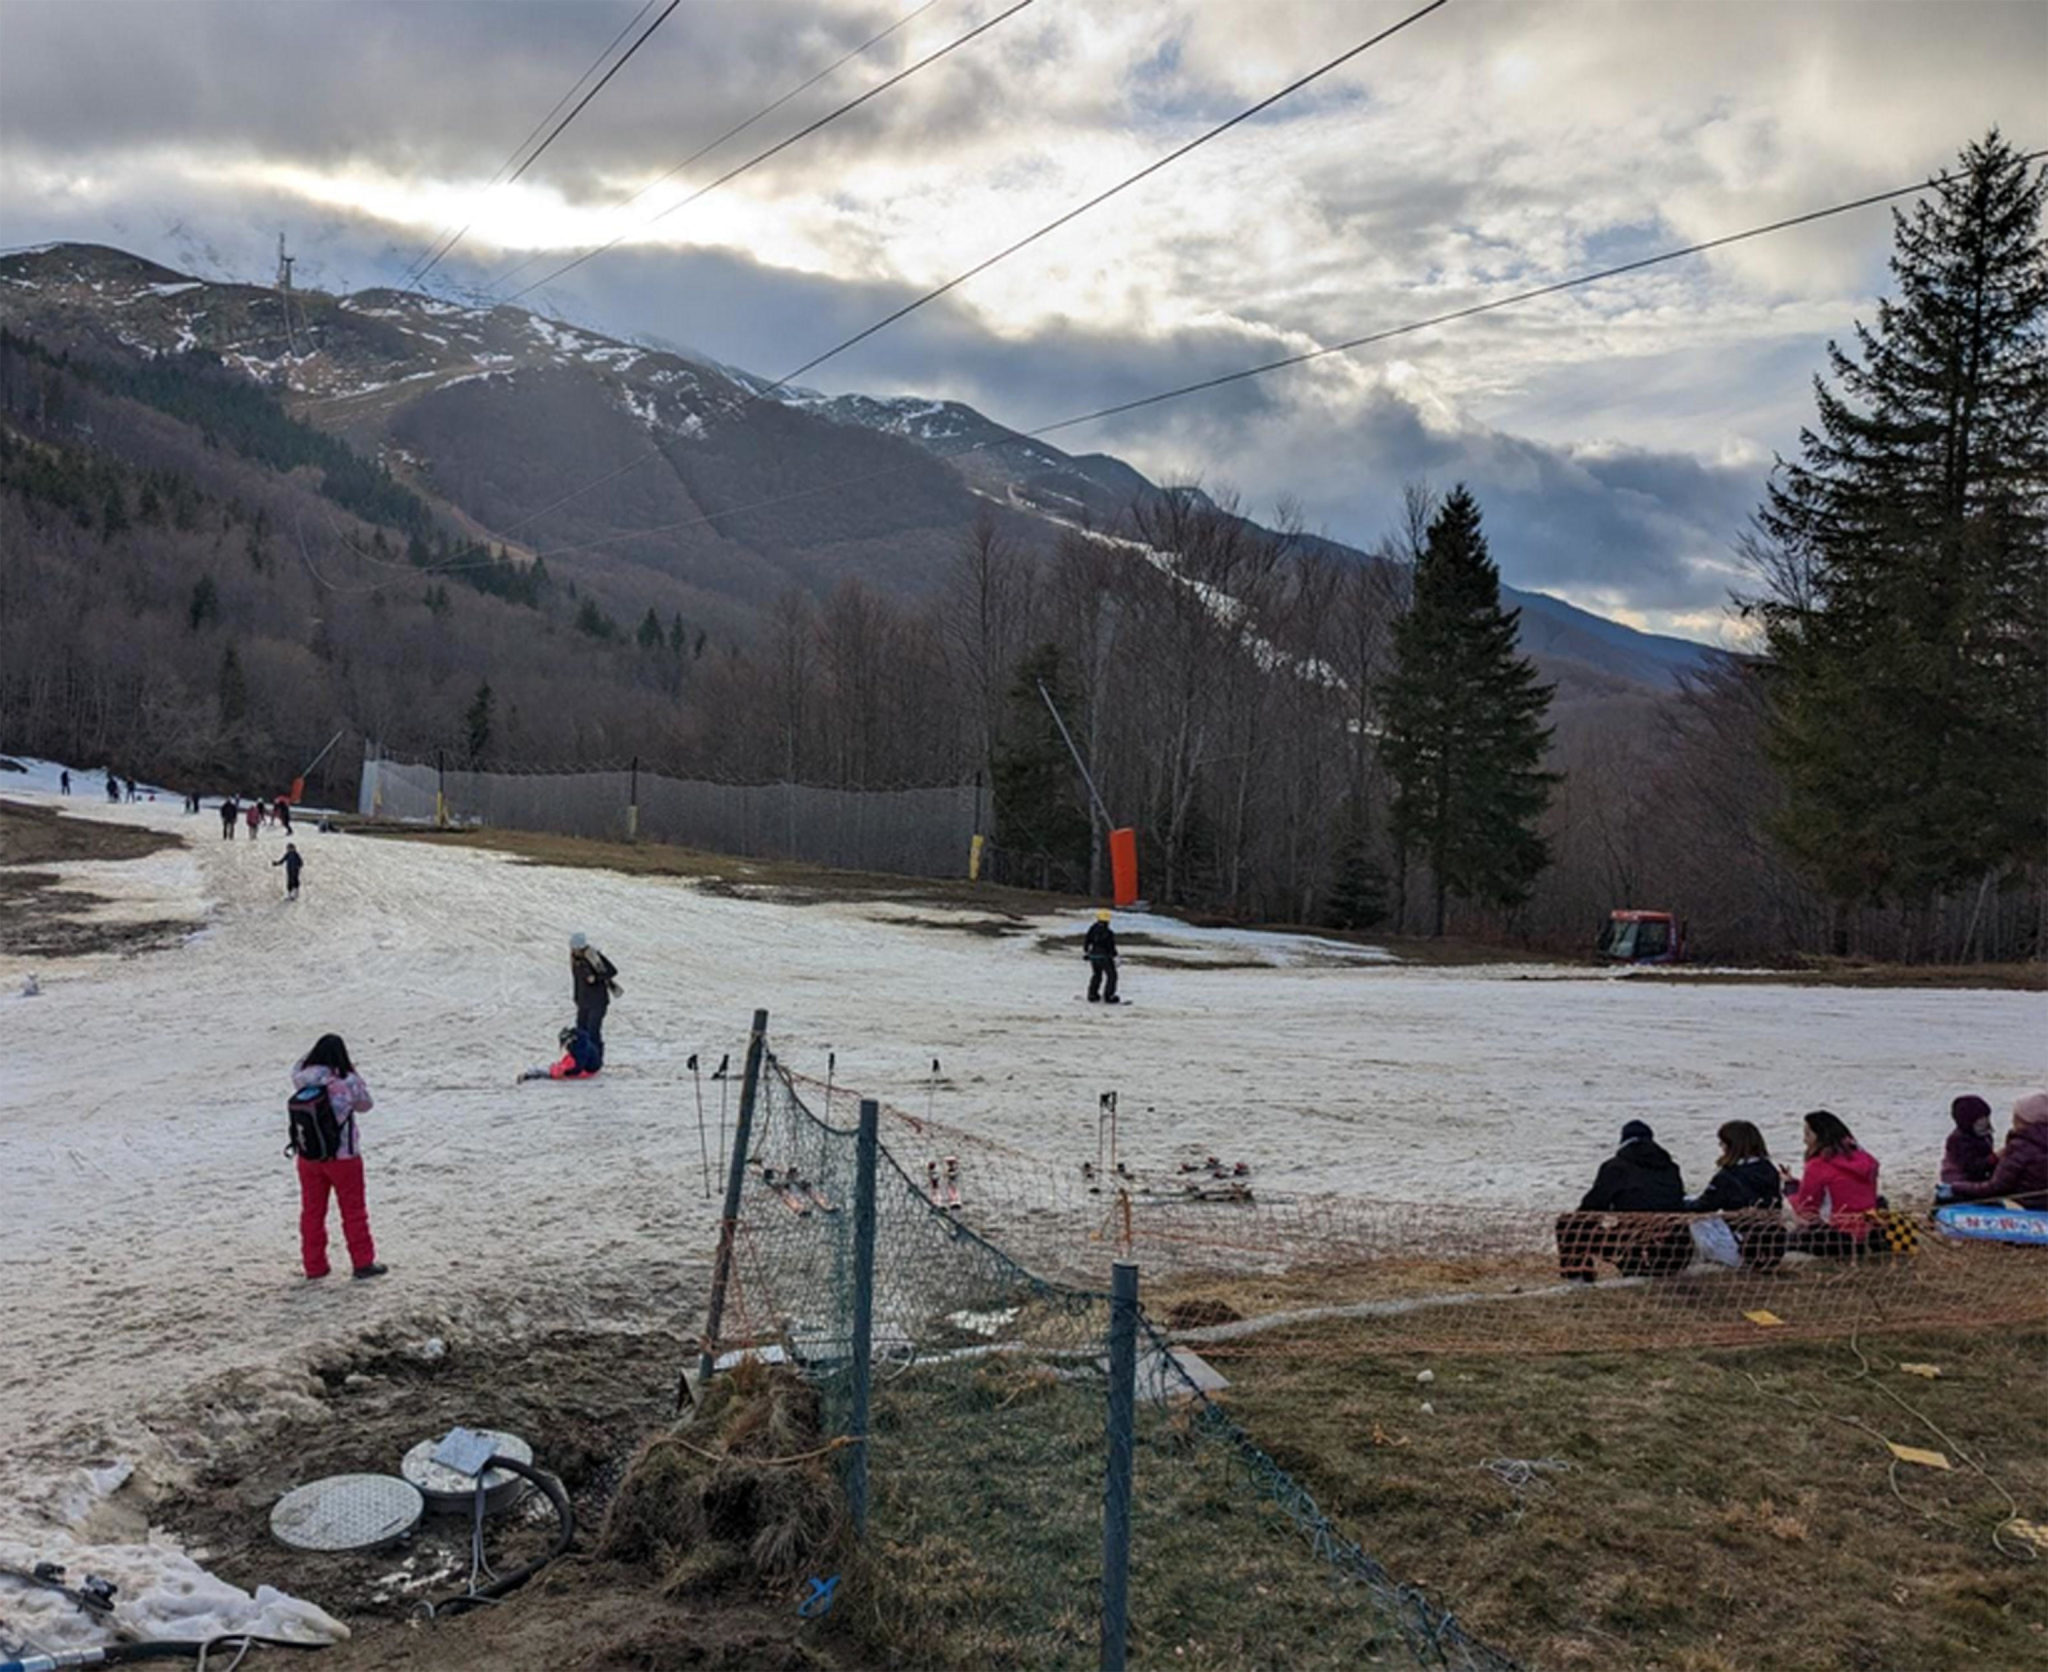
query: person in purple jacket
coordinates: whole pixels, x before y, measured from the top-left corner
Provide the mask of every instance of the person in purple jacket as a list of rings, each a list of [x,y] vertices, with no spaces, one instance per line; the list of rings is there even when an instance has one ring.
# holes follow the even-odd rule
[[[1943,1184],[1937,1192],[1937,1200],[1966,1202],[2009,1198],[2030,1209],[2048,1210],[2048,1092],[2035,1092],[2019,1099],[2013,1107],[2011,1129],[1990,1175],[1979,1183]]]
[[[1982,1097],[1966,1094],[1955,1098],[1950,1106],[1954,1130],[1947,1137],[1939,1178],[1941,1183],[1951,1185],[1974,1184],[1990,1178],[1996,1159],[1990,1106]]]

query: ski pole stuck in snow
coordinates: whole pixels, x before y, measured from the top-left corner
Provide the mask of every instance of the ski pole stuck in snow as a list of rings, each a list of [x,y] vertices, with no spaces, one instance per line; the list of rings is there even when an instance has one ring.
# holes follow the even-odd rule
[[[720,1103],[718,1145],[718,1170],[722,1177],[726,1168],[726,1141],[727,1089],[729,1085],[729,1072],[730,1054],[722,1054],[720,1063],[711,1078],[720,1084]]]
[[[712,1194],[711,1171],[707,1140],[701,1076],[698,1055],[692,1052],[686,1064],[692,1075],[695,1096],[703,1179],[703,1195],[708,1200]]]
[[[936,1087],[941,1067],[939,1058],[935,1055],[931,1061],[930,1075],[927,1091],[927,1122],[931,1123],[933,1116]]]

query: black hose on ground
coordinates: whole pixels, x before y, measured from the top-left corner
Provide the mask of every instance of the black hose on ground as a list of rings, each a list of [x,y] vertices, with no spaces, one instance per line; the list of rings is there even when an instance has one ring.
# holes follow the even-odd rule
[[[548,1498],[558,1519],[558,1534],[553,1548],[538,1558],[493,1579],[490,1583],[442,1601],[425,1605],[428,1618],[439,1618],[461,1613],[474,1606],[496,1600],[519,1588],[572,1547],[575,1535],[575,1517],[567,1493],[556,1477],[517,1459],[495,1454],[479,1472],[479,1479],[491,1470],[503,1468],[528,1480]]]

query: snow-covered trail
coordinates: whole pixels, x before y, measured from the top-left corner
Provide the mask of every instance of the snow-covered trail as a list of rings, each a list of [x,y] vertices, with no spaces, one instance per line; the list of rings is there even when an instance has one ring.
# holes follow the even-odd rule
[[[0,964],[0,1507],[64,1430],[118,1434],[144,1409],[234,1367],[261,1365],[388,1318],[485,1301],[534,1317],[693,1319],[701,1303],[716,1206],[703,1197],[687,1056],[739,1058],[751,1009],[765,1005],[784,1060],[818,1074],[836,1048],[839,1078],[921,1111],[930,1057],[945,1063],[937,1114],[1068,1166],[1093,1151],[1096,1093],[1120,1090],[1126,1154],[1143,1164],[1209,1151],[1251,1160],[1263,1185],[1368,1196],[1540,1206],[1575,1195],[1627,1116],[1646,1117],[1701,1183],[1719,1120],[1747,1115],[1793,1153],[1797,1111],[1823,1103],[1849,1118],[1901,1189],[1933,1175],[1952,1093],[1975,1088],[2001,1107],[2048,1076],[2048,1003],[2040,994],[1705,985],[1399,966],[1125,968],[1128,1009],[1087,1007],[1080,957],[931,926],[938,909],[737,899],[678,880],[526,866],[475,849],[302,832],[304,898],[283,902],[277,833],[222,842],[214,815],[81,802],[77,811],[186,833],[191,850],[150,875],[212,902],[212,927],[179,950],[130,959]],[[307,1285],[296,1273],[296,1183],[281,1150],[288,1066],[326,1030],[344,1034],[378,1101],[362,1124],[372,1222],[390,1277]],[[547,1058],[570,1008],[566,937],[582,928],[617,961],[626,990],[606,1024],[610,1068],[593,1084],[511,1086],[517,1068]],[[14,998],[30,968],[42,975],[42,997]]]

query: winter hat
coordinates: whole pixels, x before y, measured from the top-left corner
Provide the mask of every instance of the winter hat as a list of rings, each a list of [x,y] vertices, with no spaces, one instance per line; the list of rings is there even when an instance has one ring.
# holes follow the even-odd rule
[[[2035,1092],[2019,1099],[2013,1107],[2012,1119],[2015,1126],[2048,1124],[2048,1092]]]
[[[1979,1123],[1990,1119],[1991,1111],[1987,1102],[1979,1096],[1967,1094],[1953,1099],[1951,1107],[1952,1120],[1958,1129],[1966,1131],[1974,1130]]]
[[[1111,911],[1107,909],[1098,909],[1096,913],[1096,919],[1100,922],[1107,922],[1111,921],[1112,915]]]
[[[589,943],[586,935],[580,931],[571,934],[569,941],[572,951],[581,951],[587,949]]]
[[[1625,1144],[1637,1141],[1652,1141],[1654,1136],[1652,1129],[1648,1124],[1638,1119],[1632,1119],[1626,1123],[1621,1130],[1621,1142]]]

